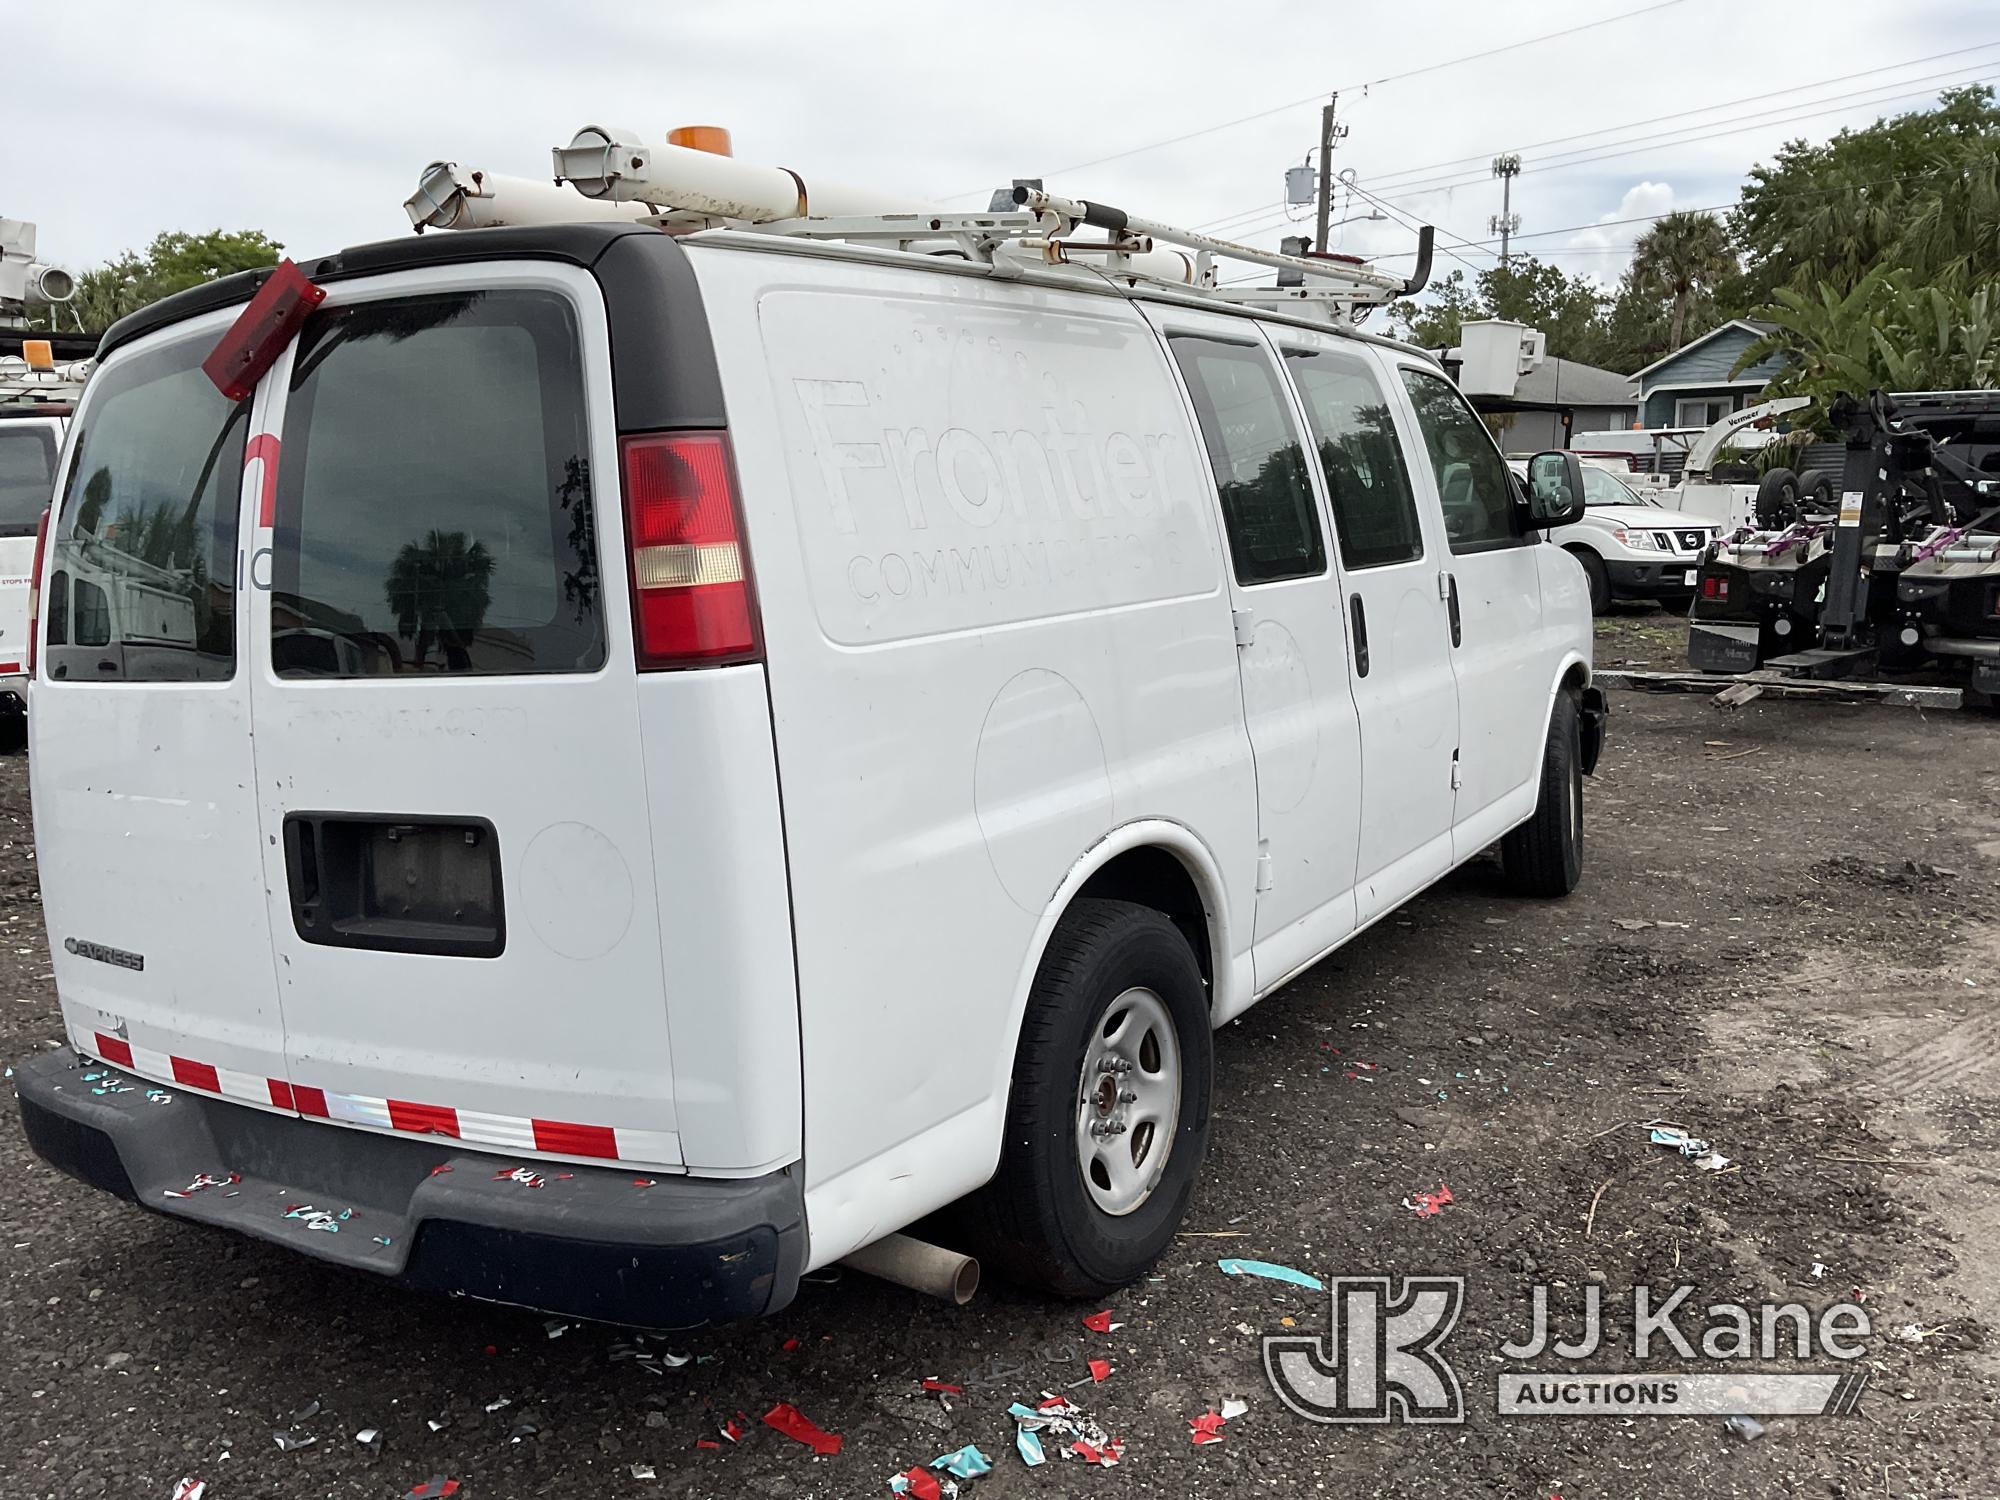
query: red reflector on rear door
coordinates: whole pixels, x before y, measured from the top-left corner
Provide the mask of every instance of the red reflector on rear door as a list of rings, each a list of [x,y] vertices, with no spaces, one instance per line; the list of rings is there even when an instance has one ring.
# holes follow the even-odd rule
[[[231,401],[245,400],[288,344],[296,337],[306,317],[327,295],[325,290],[310,281],[292,260],[282,260],[204,361],[201,368],[216,387]]]
[[[52,511],[46,507],[38,520],[34,554],[31,567],[31,585],[28,614],[28,635],[26,647],[26,672],[31,677],[35,674],[39,652],[39,614],[45,550]]]
[[[757,618],[726,436],[718,431],[638,435],[622,440],[628,543],[638,659],[641,669],[664,669],[756,660],[761,652]]]

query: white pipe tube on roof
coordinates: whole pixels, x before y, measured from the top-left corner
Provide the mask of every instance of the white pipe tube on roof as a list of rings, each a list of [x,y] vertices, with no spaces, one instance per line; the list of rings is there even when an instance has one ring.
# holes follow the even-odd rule
[[[584,221],[636,221],[649,213],[644,203],[591,202],[558,184],[464,168],[455,162],[437,161],[423,169],[417,191],[405,201],[405,209],[418,233],[427,228],[458,229],[569,223]]]
[[[667,144],[648,144],[627,129],[591,125],[579,130],[568,146],[553,148],[554,174],[588,200],[648,204],[702,216],[756,223],[809,216],[820,217],[925,212],[928,206],[873,190],[805,177],[786,168],[759,166],[709,152]]]

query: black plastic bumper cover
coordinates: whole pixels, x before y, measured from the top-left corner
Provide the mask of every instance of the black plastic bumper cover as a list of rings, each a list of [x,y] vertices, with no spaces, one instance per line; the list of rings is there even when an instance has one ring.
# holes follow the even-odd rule
[[[14,1070],[26,1136],[37,1153],[70,1176],[163,1214],[231,1229],[328,1261],[414,1285],[585,1319],[667,1330],[751,1318],[783,1309],[795,1294],[806,1251],[802,1185],[795,1168],[746,1181],[700,1178],[509,1158],[465,1149],[454,1139],[391,1136],[278,1114],[182,1090],[157,1087],[64,1050],[31,1058]],[[308,1207],[334,1215],[330,1229],[287,1213]],[[223,1181],[190,1192],[202,1173]],[[95,1094],[111,1081],[131,1086]],[[519,1181],[515,1167],[536,1175]]]
[[[1602,688],[1593,685],[1583,688],[1579,725],[1579,741],[1582,773],[1586,775],[1593,774],[1600,756],[1609,715],[1608,701]]]
[[[1618,560],[1606,560],[1606,573],[1614,597],[1672,598],[1693,595],[1696,586],[1686,580],[1698,570],[1695,558],[1654,564],[1641,564]]]

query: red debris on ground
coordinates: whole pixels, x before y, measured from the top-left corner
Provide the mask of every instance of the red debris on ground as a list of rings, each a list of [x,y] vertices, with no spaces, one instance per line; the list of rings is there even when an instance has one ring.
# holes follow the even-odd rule
[[[780,1402],[763,1415],[763,1422],[786,1436],[810,1447],[818,1454],[829,1456],[840,1453],[842,1438],[821,1429],[790,1403]]]
[[[1408,1202],[1418,1217],[1432,1217],[1438,1215],[1444,1206],[1454,1202],[1452,1193],[1448,1186],[1441,1183],[1436,1190],[1417,1194]]]

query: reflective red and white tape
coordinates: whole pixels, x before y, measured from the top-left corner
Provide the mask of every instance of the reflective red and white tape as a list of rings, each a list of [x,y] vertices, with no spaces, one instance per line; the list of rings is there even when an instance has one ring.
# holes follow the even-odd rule
[[[133,1044],[117,1036],[93,1032],[95,1056],[148,1079],[232,1099],[295,1112],[303,1116],[418,1135],[443,1136],[476,1145],[561,1156],[649,1164],[672,1162],[677,1154],[675,1136],[664,1132],[495,1114],[424,1103],[340,1093],[267,1076],[247,1074]]]

